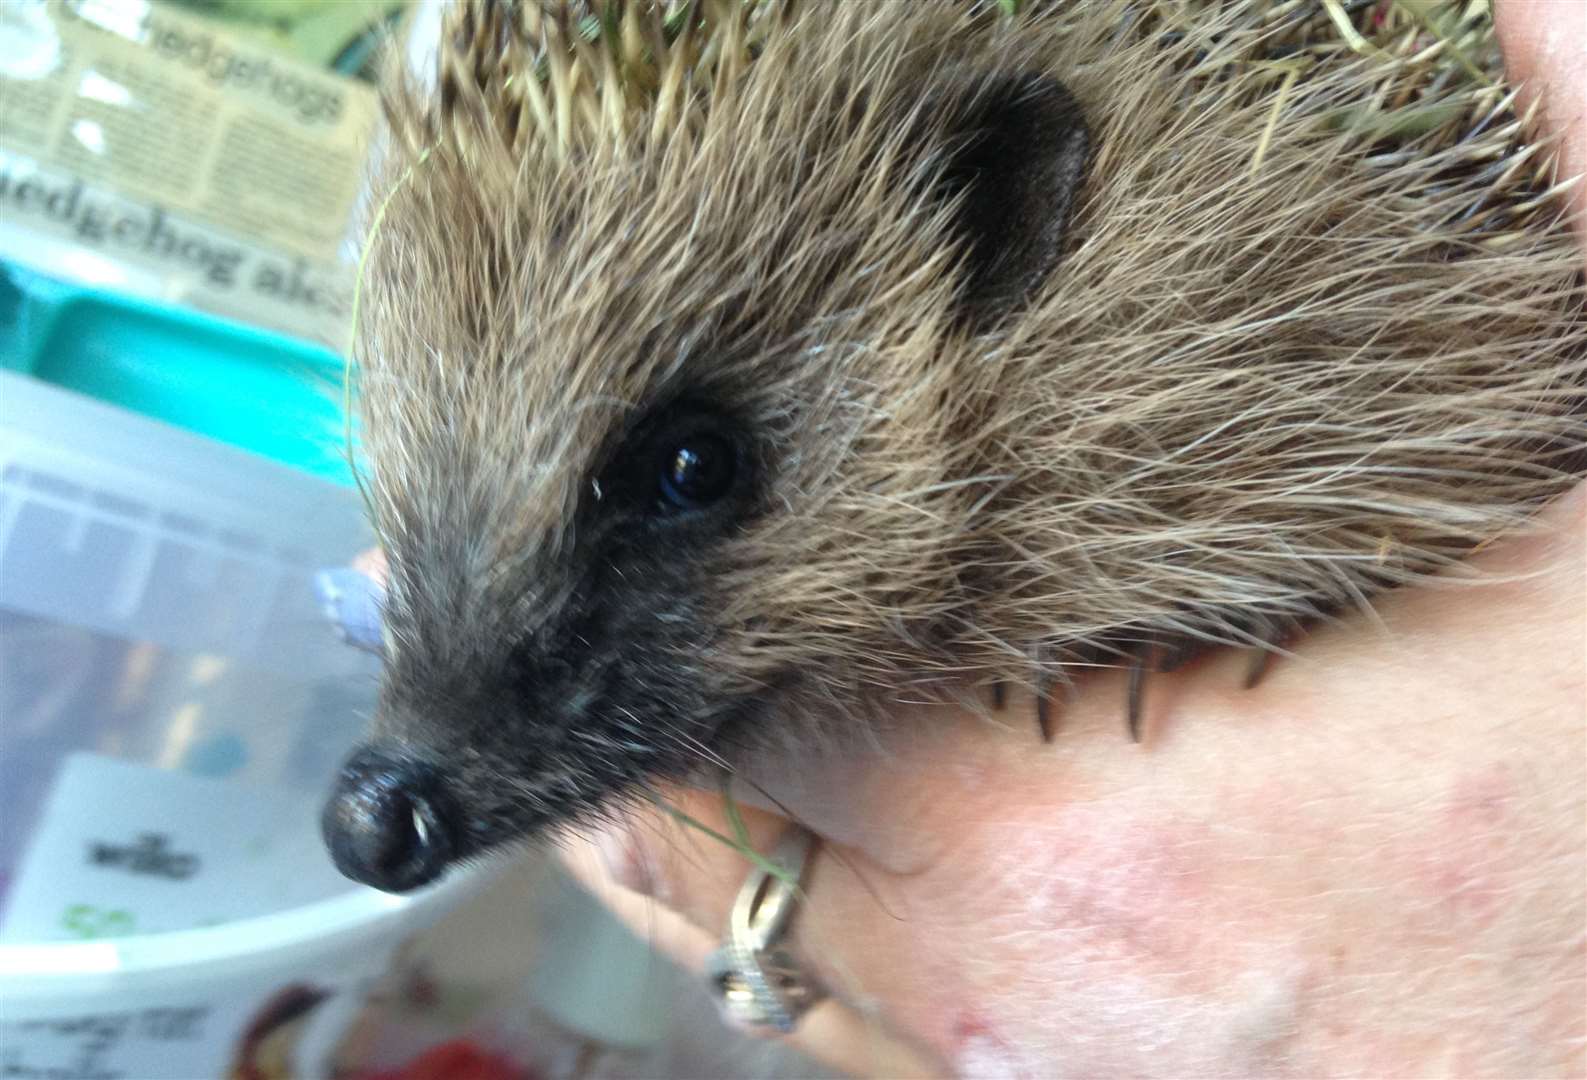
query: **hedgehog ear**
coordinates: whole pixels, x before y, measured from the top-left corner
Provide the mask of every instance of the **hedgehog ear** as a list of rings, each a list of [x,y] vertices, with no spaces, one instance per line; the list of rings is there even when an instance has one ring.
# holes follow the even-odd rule
[[[1047,76],[1027,75],[982,84],[966,97],[963,119],[954,134],[954,148],[942,178],[944,197],[961,196],[957,224],[966,248],[965,278],[960,299],[963,319],[975,330],[987,329],[1024,304],[1055,268],[1063,248],[1071,211],[1088,163],[1090,136],[1077,100],[1063,84]]]

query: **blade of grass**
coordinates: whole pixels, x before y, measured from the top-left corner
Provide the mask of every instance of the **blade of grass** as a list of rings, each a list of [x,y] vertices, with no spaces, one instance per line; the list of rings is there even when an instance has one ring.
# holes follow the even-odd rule
[[[663,802],[659,804],[664,811],[682,824],[724,844],[736,851],[761,870],[777,878],[802,895],[798,880],[784,868],[757,852],[748,844],[723,834],[676,807]]]
[[[724,774],[722,786],[722,794],[725,812],[732,827],[734,835],[741,844],[748,847],[751,843],[748,831],[736,802],[731,795],[729,788],[731,777]]]
[[[1395,6],[1406,13],[1428,33],[1437,38],[1475,80],[1484,86],[1493,86],[1493,81],[1433,16],[1430,11],[1438,5],[1422,0],[1396,0]]]

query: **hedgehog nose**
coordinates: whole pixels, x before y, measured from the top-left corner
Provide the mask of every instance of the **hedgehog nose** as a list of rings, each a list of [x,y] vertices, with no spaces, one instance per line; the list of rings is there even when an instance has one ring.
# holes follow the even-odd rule
[[[347,877],[386,892],[406,892],[428,883],[439,876],[455,855],[454,813],[439,774],[431,766],[404,756],[367,747],[354,753],[342,768],[322,816],[323,836],[336,867]]]

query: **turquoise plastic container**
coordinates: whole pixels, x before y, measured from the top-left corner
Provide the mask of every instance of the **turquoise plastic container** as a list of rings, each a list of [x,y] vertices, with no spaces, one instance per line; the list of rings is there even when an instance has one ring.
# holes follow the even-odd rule
[[[347,458],[343,411],[343,362],[330,350],[232,321],[117,294],[65,284],[0,263],[0,366],[126,409],[225,442],[344,485],[354,483]]]

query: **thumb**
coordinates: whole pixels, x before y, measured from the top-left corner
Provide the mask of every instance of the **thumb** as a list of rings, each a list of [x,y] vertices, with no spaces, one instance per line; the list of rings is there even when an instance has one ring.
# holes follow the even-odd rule
[[[1573,0],[1507,0],[1496,7],[1495,19],[1510,81],[1523,87],[1523,106],[1540,99],[1542,131],[1560,138],[1559,176],[1563,179],[1587,175],[1587,4]],[[1577,185],[1572,195],[1577,214],[1575,224],[1577,233],[1587,253],[1587,181]]]

